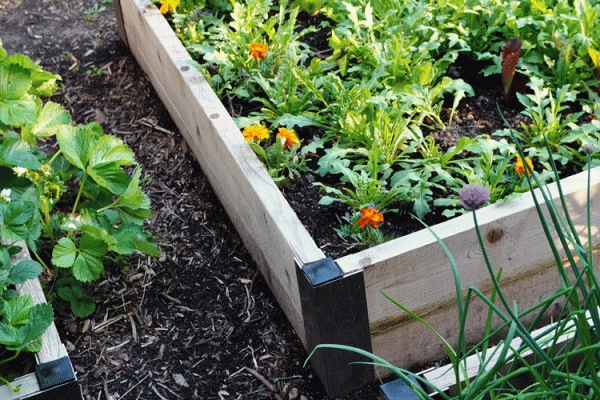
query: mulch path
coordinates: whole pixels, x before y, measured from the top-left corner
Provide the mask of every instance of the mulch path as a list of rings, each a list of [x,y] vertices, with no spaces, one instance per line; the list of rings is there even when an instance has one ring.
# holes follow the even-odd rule
[[[62,76],[59,91],[50,99],[67,107],[76,123],[99,122],[107,133],[118,136],[133,149],[146,177],[143,186],[152,201],[154,216],[146,228],[152,233],[164,255],[159,259],[138,255],[128,256],[126,268],[116,265],[107,268],[107,273],[90,287],[98,301],[96,312],[86,319],[79,319],[55,306],[56,320],[63,342],[67,347],[86,400],[147,399],[269,399],[299,400],[322,399],[325,395],[311,367],[303,365],[307,355],[244,246],[180,134],[136,61],[119,39],[111,0],[0,0],[0,37],[9,53],[25,53],[48,70]],[[343,399],[378,399],[378,385],[374,384]]]

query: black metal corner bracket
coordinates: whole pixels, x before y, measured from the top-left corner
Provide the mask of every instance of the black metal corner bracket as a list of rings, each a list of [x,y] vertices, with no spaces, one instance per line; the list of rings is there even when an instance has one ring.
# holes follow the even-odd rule
[[[32,400],[81,400],[82,396],[80,387],[76,380],[75,374],[69,357],[66,356],[49,362],[36,365],[36,373],[40,391],[33,395],[23,399]]]
[[[381,400],[419,400],[419,398],[412,388],[405,382],[401,379],[398,379],[387,383],[380,386],[381,396]],[[409,376],[410,380],[415,383],[415,385],[419,386],[418,381],[413,376]]]
[[[372,349],[365,290],[364,277],[362,271],[345,276],[338,266],[330,257],[316,262],[297,267],[297,275],[308,350],[310,353],[319,344],[338,344],[356,347],[370,352]],[[354,352],[339,349],[321,348],[316,351],[310,360],[329,396],[340,396],[358,389],[375,380],[373,365],[360,364],[371,360]]]

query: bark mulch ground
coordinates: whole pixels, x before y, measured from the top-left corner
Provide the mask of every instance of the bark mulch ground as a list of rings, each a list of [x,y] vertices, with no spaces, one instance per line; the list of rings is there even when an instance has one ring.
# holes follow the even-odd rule
[[[325,395],[311,367],[303,365],[307,355],[248,253],[180,134],[136,61],[119,39],[111,0],[0,0],[0,38],[9,53],[25,53],[48,70],[62,76],[59,91],[50,99],[67,107],[76,123],[99,122],[107,132],[123,139],[134,151],[146,177],[143,187],[152,200],[154,216],[148,226],[164,255],[159,259],[138,255],[128,256],[126,266],[111,266],[104,277],[93,284],[92,289],[98,301],[97,310],[85,320],[56,308],[56,322],[75,368],[86,400],[136,399],[323,399]],[[378,385],[370,386],[343,399],[378,399]]]

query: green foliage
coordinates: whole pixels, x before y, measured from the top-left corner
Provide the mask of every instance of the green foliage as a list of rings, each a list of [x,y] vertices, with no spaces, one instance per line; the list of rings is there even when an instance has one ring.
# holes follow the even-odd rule
[[[389,193],[398,181],[403,181],[404,200],[416,215],[423,217],[436,206],[444,207],[446,217],[462,212],[456,193],[465,182],[484,182],[492,188],[492,202],[506,201],[528,190],[524,178],[515,173],[516,147],[487,138],[464,139],[450,149],[441,150],[426,134],[452,129],[453,116],[464,99],[475,95],[468,76],[456,76],[456,61],[472,60],[485,67],[479,73],[502,84],[502,47],[513,38],[523,44],[508,63],[510,75],[515,71],[529,80],[528,93],[516,95],[524,108],[522,129],[517,133],[543,182],[554,179],[549,159],[581,169],[588,162],[579,152],[583,143],[600,144],[598,122],[582,122],[583,112],[600,115],[598,103],[600,31],[600,2],[587,0],[532,0],[528,1],[466,0],[396,2],[391,0],[295,1],[287,9],[282,2],[247,0],[224,4],[182,1],[189,13],[174,16],[171,22],[196,61],[194,65],[204,73],[226,105],[234,97],[254,107],[244,115],[236,115],[237,110],[231,109],[240,128],[263,120],[273,127],[310,128],[318,139],[319,156],[317,174],[329,181],[340,174],[348,186],[334,187],[323,183],[326,201],[367,204],[379,202],[380,192]],[[281,180],[280,168],[272,168],[279,152],[252,145],[272,176]],[[318,26],[301,27],[295,22],[300,8],[310,13],[318,10],[324,17]],[[307,35],[320,29],[330,32],[327,49],[311,49]],[[255,42],[269,46],[263,60],[252,57],[247,47]],[[386,179],[372,175],[372,159],[390,170]],[[543,134],[550,141],[552,153],[543,148]],[[598,155],[592,156],[591,165],[600,164]],[[507,131],[499,130],[492,137],[507,135]],[[346,190],[351,190],[360,200],[353,199]],[[296,175],[287,172],[283,173],[290,180]]]
[[[44,72],[23,54],[6,57],[2,49],[0,61],[0,185],[4,188],[0,208],[0,234],[9,241],[24,241],[37,258],[60,281],[71,282],[66,290],[67,285],[58,285],[58,295],[70,302],[76,315],[85,316],[94,310],[94,303],[86,293],[85,286],[102,276],[106,259],[112,256],[132,253],[138,251],[154,256],[161,256],[151,237],[142,227],[145,220],[151,216],[150,201],[140,187],[141,171],[130,148],[116,137],[104,134],[101,126],[95,123],[73,126],[68,112],[61,106],[50,101],[43,103],[39,96],[49,96],[56,87],[57,76]],[[45,154],[37,148],[38,143],[55,136],[59,150],[53,154]],[[47,243],[54,247],[46,248]]]
[[[591,172],[588,167],[587,223],[584,229],[575,226],[570,216],[560,183],[557,178],[558,201],[553,201],[553,196],[534,171],[531,176],[524,174],[529,189],[533,192],[534,184],[542,190],[533,193],[534,203],[560,278],[560,287],[537,304],[526,310],[518,310],[517,303],[510,304],[499,283],[502,271],[495,272],[477,221],[477,210],[472,212],[477,237],[493,289],[491,295],[487,296],[474,286],[470,286],[465,293],[458,267],[449,249],[432,228],[427,227],[445,252],[454,277],[458,315],[459,334],[457,343],[452,345],[426,321],[382,292],[392,303],[437,335],[442,342],[451,364],[445,373],[454,379],[455,386],[450,394],[414,373],[392,365],[381,358],[361,349],[334,344],[317,345],[309,357],[321,348],[332,348],[356,352],[371,359],[376,365],[386,367],[411,387],[419,398],[431,400],[437,398],[449,400],[490,398],[495,399],[582,399],[597,398],[600,391],[600,379],[598,375],[598,359],[600,348],[600,336],[597,329],[600,323],[600,287],[595,273],[592,237],[595,228],[592,224],[589,181]],[[468,315],[473,298],[480,300],[489,311],[483,340],[474,345],[468,342]],[[540,328],[547,310],[558,301],[563,305],[560,321]],[[526,157],[512,129],[511,134],[519,156]],[[533,322],[526,327],[521,321],[527,315]],[[477,367],[476,375],[470,379],[468,368]],[[587,147],[586,154],[589,163],[594,148]],[[501,323],[497,329],[491,325],[495,316]],[[550,141],[544,140],[544,147],[551,152]],[[552,172],[557,175],[556,165],[552,162]],[[416,379],[421,385],[414,385],[409,378]],[[467,361],[476,358],[477,364]],[[492,342],[497,344],[492,348],[488,347]],[[519,386],[526,381],[527,386]]]
[[[35,304],[29,295],[20,296],[9,286],[21,284],[30,279],[38,277],[44,268],[37,262],[30,260],[23,260],[14,264],[10,256],[22,250],[19,245],[1,245],[0,250],[0,343],[3,347],[0,353],[0,365],[5,363],[17,357],[21,351],[36,352],[41,349],[41,336],[47,329],[53,321],[53,311],[51,306],[47,304]],[[17,392],[19,387],[15,388],[10,387]],[[1,207],[7,204],[0,204]]]
[[[309,146],[302,147],[294,131],[291,129],[290,134],[295,138],[297,143],[287,143],[287,139],[277,134],[275,138],[267,143],[263,143],[259,140],[251,140],[250,145],[260,160],[266,168],[269,174],[276,184],[280,186],[284,186],[308,170],[306,166],[306,155],[316,150],[318,143],[313,143]]]

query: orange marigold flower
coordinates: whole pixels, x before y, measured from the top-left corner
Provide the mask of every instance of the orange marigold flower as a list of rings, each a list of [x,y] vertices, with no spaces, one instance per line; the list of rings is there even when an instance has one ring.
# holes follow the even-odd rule
[[[294,131],[295,130],[290,130],[286,128],[281,127],[276,137],[285,139],[284,148],[293,148],[294,145],[300,146],[300,143]]]
[[[244,136],[246,141],[251,141],[255,138],[259,140],[269,138],[269,131],[265,126],[261,125],[253,125],[249,126],[246,126],[242,132]]]
[[[371,225],[373,228],[377,228],[378,224],[384,220],[383,215],[379,213],[377,209],[369,207],[370,208],[364,208],[360,210],[362,217],[357,221],[359,226],[363,227],[367,224]]]
[[[517,160],[514,168],[515,170],[519,175],[521,178],[526,169],[524,165],[523,161],[520,156],[517,156]],[[525,161],[526,161],[531,170],[533,170],[533,165],[531,160],[529,157],[525,157]],[[529,176],[531,176],[531,173],[529,173]]]
[[[257,43],[253,43],[248,46],[248,48],[251,52],[252,57],[253,57],[257,59],[264,60],[266,54],[268,50],[268,46],[264,44]]]
[[[161,0],[161,4],[162,4],[159,11],[163,14],[165,14],[170,10],[175,11],[176,7],[179,5],[179,1],[175,0]]]

